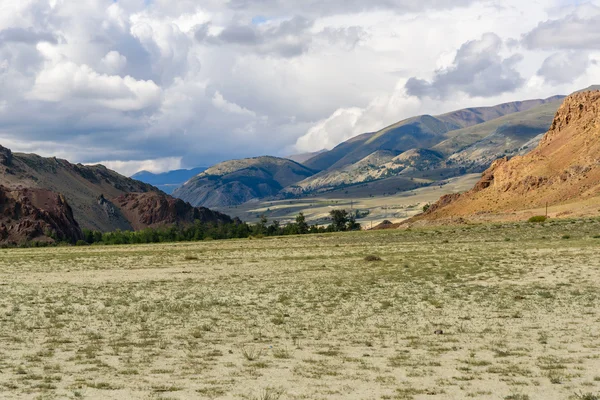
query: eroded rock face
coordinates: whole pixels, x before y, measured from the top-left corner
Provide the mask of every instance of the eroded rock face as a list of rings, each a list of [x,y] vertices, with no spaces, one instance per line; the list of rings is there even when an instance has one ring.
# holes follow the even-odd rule
[[[180,199],[176,199],[163,193],[149,192],[151,193],[132,193],[120,196],[112,201],[121,211],[131,223],[134,229],[138,230],[148,227],[155,227],[163,225],[176,224],[190,224],[198,220],[204,223],[230,223],[234,221],[227,215],[201,207],[194,207]]]
[[[72,210],[62,195],[43,189],[9,189],[0,185],[0,244],[21,244],[34,241],[41,241],[45,242],[62,241],[74,242],[83,238],[82,231],[74,218]]]
[[[532,209],[549,205],[571,203],[575,204],[579,201],[600,201],[600,91],[588,91],[574,94],[568,97],[558,110],[550,129],[542,139],[537,148],[523,156],[518,156],[509,160],[505,158],[495,161],[489,169],[484,172],[481,179],[471,191],[461,195],[444,196],[422,216],[417,218],[431,220],[473,215],[480,213],[494,213]]]

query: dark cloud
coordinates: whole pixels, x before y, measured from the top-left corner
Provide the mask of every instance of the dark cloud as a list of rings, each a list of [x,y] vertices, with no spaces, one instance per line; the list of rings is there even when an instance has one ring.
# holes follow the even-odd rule
[[[8,28],[6,29],[0,30],[0,45],[7,43],[15,43],[32,44],[34,45],[40,42],[47,42],[57,44],[58,42],[58,37],[52,33],[46,32],[39,32],[32,29],[14,28]]]
[[[283,21],[279,23],[251,24],[246,25],[236,24],[225,27],[222,32],[217,35],[210,35],[206,24],[197,28],[195,35],[196,38],[206,43],[214,45],[235,45],[246,48],[261,54],[277,55],[283,57],[294,57],[302,54],[307,51],[312,40],[312,36],[309,31],[313,24],[311,20],[298,16],[291,19]]]
[[[449,68],[437,71],[432,80],[428,81],[414,77],[409,79],[406,84],[407,94],[419,97],[446,98],[455,92],[460,91],[472,96],[488,97],[515,90],[523,85],[524,80],[515,68],[515,64],[521,60],[522,56],[518,54],[503,59],[499,54],[502,48],[502,40],[495,33],[487,33],[479,40],[475,40],[464,43],[458,51],[453,63]]]
[[[577,15],[572,14],[564,18],[556,20],[549,20],[541,23],[530,32],[525,35],[522,40],[524,46],[530,49],[543,49],[547,50],[560,49],[600,49],[600,15],[583,18]]]
[[[553,84],[561,84],[574,82],[578,78],[586,72],[588,68],[592,63],[588,54],[580,51],[567,51],[553,54],[545,59],[537,74],[545,79],[546,82]]]

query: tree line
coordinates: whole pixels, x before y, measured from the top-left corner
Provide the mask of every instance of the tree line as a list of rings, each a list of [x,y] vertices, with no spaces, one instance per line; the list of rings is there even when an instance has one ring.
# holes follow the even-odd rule
[[[330,212],[331,222],[328,226],[309,225],[303,213],[299,213],[294,222],[284,225],[275,220],[270,223],[266,216],[262,215],[258,223],[251,225],[238,220],[231,223],[206,223],[196,220],[194,224],[188,225],[175,225],[158,228],[148,228],[137,231],[124,231],[118,230],[111,232],[103,232],[84,229],[84,240],[77,242],[78,245],[99,244],[111,245],[130,244],[139,244],[211,240],[238,239],[254,237],[297,235],[360,230],[361,226],[356,221],[355,214],[350,214],[345,210],[334,210]]]

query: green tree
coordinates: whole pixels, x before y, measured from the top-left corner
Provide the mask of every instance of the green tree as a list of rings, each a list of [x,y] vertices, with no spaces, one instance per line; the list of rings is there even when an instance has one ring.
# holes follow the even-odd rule
[[[347,230],[352,231],[360,230],[362,228],[361,227],[360,223],[356,222],[356,219],[354,215],[352,215],[348,217],[347,228]]]
[[[333,210],[329,213],[332,219],[332,224],[331,226],[333,231],[337,232],[342,231],[346,231],[348,222],[348,214],[346,210]]]
[[[306,224],[306,219],[303,213],[301,211],[296,218],[296,229],[298,234],[308,234],[309,232],[309,227],[307,223]]]

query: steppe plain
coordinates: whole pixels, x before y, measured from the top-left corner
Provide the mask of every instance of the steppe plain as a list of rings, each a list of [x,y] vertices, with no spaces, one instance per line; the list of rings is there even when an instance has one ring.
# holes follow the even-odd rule
[[[0,397],[12,399],[275,399],[597,399],[600,392],[600,219],[551,220],[543,224],[519,223],[451,226],[431,228],[141,246],[103,246],[0,250]]]

